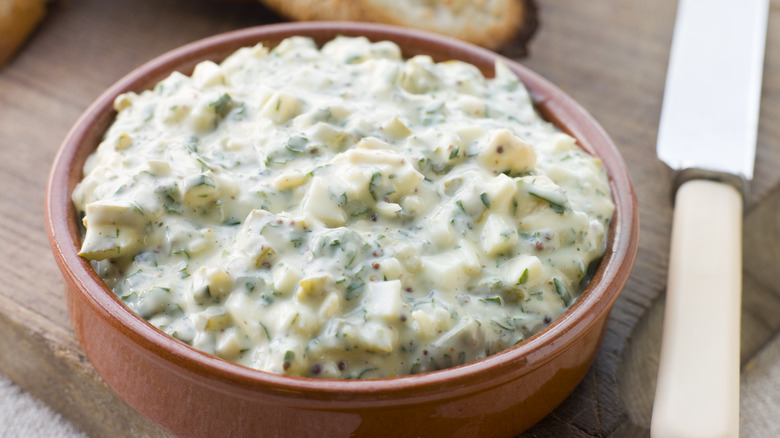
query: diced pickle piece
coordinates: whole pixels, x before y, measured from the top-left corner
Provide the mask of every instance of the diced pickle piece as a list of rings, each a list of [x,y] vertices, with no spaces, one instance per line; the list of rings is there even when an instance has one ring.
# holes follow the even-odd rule
[[[298,267],[291,265],[279,263],[274,269],[272,273],[272,278],[273,282],[272,286],[274,290],[280,294],[285,295],[291,293],[296,287],[301,279],[302,273]]]
[[[195,207],[205,206],[217,200],[220,194],[217,184],[213,175],[209,173],[194,175],[186,178],[183,182],[183,200],[185,204]]]
[[[548,139],[541,144],[540,147],[549,147],[552,151],[557,152],[563,152],[575,149],[576,147],[576,140],[572,137],[564,133],[555,133]]]
[[[376,211],[380,214],[385,217],[392,218],[396,217],[402,209],[400,205],[396,203],[390,203],[381,201],[376,204]]]
[[[332,150],[342,150],[348,139],[347,133],[343,130],[335,128],[329,124],[322,122],[317,122],[310,130],[310,137],[312,140],[322,144]]]
[[[332,162],[337,165],[358,166],[347,179],[360,192],[368,191],[372,200],[378,202],[386,198],[391,202],[396,202],[401,198],[412,192],[425,177],[420,173],[401,155],[389,149],[381,149],[375,142],[371,144],[377,149],[370,149],[366,144],[362,147],[349,150],[335,157]]]
[[[398,259],[393,257],[390,257],[385,259],[380,262],[380,269],[386,279],[398,279],[403,276],[404,272],[404,268],[403,267]]]
[[[393,281],[373,282],[368,284],[365,300],[366,317],[370,320],[383,320],[388,322],[397,321],[400,317],[402,299],[401,298],[401,280],[391,280]]]
[[[233,320],[242,333],[248,337],[254,345],[258,345],[263,344],[270,340],[271,333],[267,332],[267,327],[263,326],[260,320],[260,316],[257,311],[258,303],[246,293],[236,291],[229,296],[225,303],[225,307]]]
[[[187,101],[183,101],[182,103],[174,103],[166,108],[162,119],[164,123],[173,125],[174,124],[178,124],[187,119],[190,114],[192,110],[191,103]],[[210,119],[209,123],[212,121]]]
[[[242,70],[246,69],[247,60],[261,59],[268,56],[268,48],[260,42],[254,46],[244,47],[238,50],[226,58],[221,64],[223,71],[229,75]]]
[[[149,160],[147,164],[148,164],[149,170],[150,173],[156,176],[166,176],[170,174],[171,168],[170,163],[166,161],[158,160]]]
[[[133,105],[138,98],[138,94],[133,92],[124,93],[119,95],[114,101],[113,105],[115,110],[119,112]]]
[[[224,329],[230,325],[232,320],[230,315],[224,306],[210,306],[198,315],[198,320],[196,323],[196,327],[202,330],[211,331]]]
[[[432,206],[425,203],[424,198],[414,195],[410,195],[403,198],[401,202],[402,210],[406,213],[410,215],[417,216],[422,214]]]
[[[380,150],[388,150],[391,146],[387,143],[375,137],[364,137],[353,147],[357,149]],[[356,156],[361,156],[365,157],[362,152]],[[349,155],[354,157],[355,155]],[[371,162],[367,160],[366,162]]]
[[[436,76],[431,70],[432,58],[428,56],[420,55],[409,60],[403,67],[403,73],[400,84],[403,89],[413,94],[421,94],[426,92],[431,89],[436,87],[440,82]]]
[[[493,178],[486,190],[485,194],[489,203],[489,209],[494,212],[503,213],[511,212],[510,207],[517,191],[517,184],[514,179],[504,174],[500,174]]]
[[[560,187],[547,177],[543,175],[532,177],[524,177],[520,179],[522,186],[528,194],[531,195],[541,202],[542,201],[549,203],[553,210],[559,213],[563,212],[568,202],[566,195],[562,192]]]
[[[430,339],[434,337],[443,330],[447,329],[451,320],[451,315],[445,309],[438,307],[434,307],[431,311],[427,311],[420,309],[412,311],[412,316],[416,324],[417,330],[420,336],[424,339]]]
[[[319,308],[318,314],[321,319],[326,320],[336,316],[338,314],[341,307],[341,300],[339,296],[336,292],[330,292],[325,298]]]
[[[271,244],[264,236],[257,234],[247,234],[249,235],[244,235],[242,239],[237,239],[239,249],[243,250],[256,267],[266,265],[270,268],[270,259],[275,253],[275,251]]]
[[[328,188],[327,182],[320,177],[314,177],[307,193],[303,201],[303,210],[320,220],[328,227],[338,227],[344,225],[347,217],[345,212],[341,209]]]
[[[387,134],[395,139],[402,139],[407,137],[411,134],[411,130],[400,120],[395,116],[392,120],[383,127],[383,131]]]
[[[530,288],[539,284],[544,278],[542,264],[538,257],[530,255],[524,255],[515,258],[502,265],[502,270],[506,283],[510,285],[526,288]]]
[[[471,317],[464,317],[453,327],[444,333],[430,345],[435,348],[442,349],[449,347],[456,349],[466,347],[479,348],[482,342],[478,341],[482,334],[479,327],[480,323]]]
[[[138,293],[138,298],[135,304],[135,308],[139,315],[147,319],[164,310],[166,305],[169,301],[170,290],[158,287]]]
[[[307,301],[321,299],[328,289],[332,282],[330,274],[319,274],[302,279],[299,283],[299,287],[297,288],[295,296],[298,301]]]
[[[460,127],[456,128],[455,132],[458,136],[463,144],[469,144],[475,141],[484,134],[484,127],[477,125],[467,125]]]
[[[197,103],[187,115],[187,119],[191,128],[195,131],[201,133],[205,133],[214,130],[218,124],[228,113],[234,104],[230,95],[223,93],[209,93],[200,98]],[[171,118],[169,114],[168,118]]]
[[[291,340],[283,341],[276,345],[273,351],[272,363],[281,364],[281,368],[275,371],[295,375],[299,375],[305,371],[307,364],[305,357],[304,351],[300,344]]]
[[[462,248],[441,253],[434,255],[422,257],[422,276],[426,278],[433,288],[445,290],[460,290],[464,289],[470,277],[478,273],[481,265],[478,258],[470,251],[463,247]]]
[[[422,267],[422,263],[418,252],[413,245],[407,244],[400,247],[398,252],[396,253],[396,257],[401,263],[406,270],[412,273],[420,272],[419,271]]]
[[[307,181],[307,177],[304,173],[297,169],[293,169],[282,174],[275,178],[273,183],[275,188],[279,190],[285,190],[294,188],[302,185]]]
[[[219,337],[216,347],[215,354],[219,357],[230,360],[237,358],[244,348],[244,338],[236,327],[228,327]]]
[[[115,148],[117,151],[126,149],[132,146],[134,140],[132,136],[126,133],[122,133],[116,140]]]
[[[518,240],[518,234],[515,226],[502,214],[492,213],[488,215],[483,227],[480,238],[482,248],[489,256],[494,257],[500,254],[508,255],[514,247]]]
[[[249,260],[259,267],[271,268],[272,257],[278,252],[283,253],[287,249],[301,245],[305,242],[308,231],[306,221],[302,218],[293,218],[286,214],[276,215],[265,210],[254,209],[246,218],[242,227],[236,235],[234,241],[234,248],[247,254]]]
[[[210,299],[215,298],[219,299],[230,293],[234,287],[234,282],[232,277],[223,268],[201,266],[195,274],[193,281],[192,294],[194,301],[199,304],[203,304]]]
[[[109,201],[99,201],[87,204],[83,223],[86,228],[86,234],[79,254],[83,257],[93,260],[134,256],[141,247],[145,235],[144,228],[148,222],[140,208],[133,204],[119,201],[115,202]]]
[[[297,97],[281,92],[277,92],[268,99],[261,110],[261,115],[270,119],[277,125],[283,124],[300,114],[303,108],[303,104]]]
[[[456,237],[455,231],[450,220],[451,212],[441,209],[430,217],[426,224],[426,229],[433,243],[439,248],[446,249],[451,248],[455,241]]]
[[[296,316],[292,321],[291,328],[301,335],[308,338],[314,335],[320,328],[322,324],[317,315],[314,311],[307,307],[303,307],[298,309]]]
[[[274,339],[280,339],[278,334],[282,334],[281,338],[288,338],[289,333],[294,333],[301,336],[310,336],[319,329],[322,323],[318,318],[316,313],[308,306],[303,306],[293,301],[280,301],[274,307],[272,311],[266,314],[266,327],[270,333],[277,334]]]
[[[170,325],[166,331],[168,333],[175,338],[181,341],[186,343],[190,343],[194,340],[196,333],[193,327],[188,321],[184,320],[179,320]]]
[[[192,77],[195,83],[202,88],[218,85],[227,85],[227,79],[220,66],[212,61],[207,60],[197,64],[193,72]]]
[[[392,327],[382,323],[370,321],[360,327],[357,336],[358,345],[368,351],[382,353],[389,353],[393,351],[398,342],[398,333]]]
[[[507,130],[503,129],[493,132],[479,154],[478,159],[482,165],[496,173],[507,173],[511,176],[515,176],[531,170],[535,166],[536,160],[536,155],[533,147]]]
[[[486,112],[486,104],[484,100],[477,97],[464,94],[457,97],[453,103],[452,101],[453,106],[472,116],[479,117],[484,117]]]

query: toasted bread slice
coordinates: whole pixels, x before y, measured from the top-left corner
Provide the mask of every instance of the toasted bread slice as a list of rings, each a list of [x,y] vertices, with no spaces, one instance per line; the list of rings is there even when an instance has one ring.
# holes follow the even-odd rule
[[[386,23],[432,31],[451,36],[492,49],[499,48],[517,35],[527,20],[524,0],[260,0],[285,17],[295,20],[304,21],[315,20],[319,21],[328,20],[360,21]]]
[[[0,67],[17,51],[17,49],[21,46],[43,18],[46,11],[46,4],[48,0],[0,0]]]

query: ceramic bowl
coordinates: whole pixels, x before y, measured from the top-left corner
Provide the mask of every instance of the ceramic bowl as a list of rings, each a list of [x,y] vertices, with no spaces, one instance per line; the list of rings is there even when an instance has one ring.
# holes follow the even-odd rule
[[[515,62],[503,59],[527,86],[541,114],[577,139],[582,148],[602,159],[609,176],[616,209],[609,233],[607,251],[590,286],[569,310],[541,332],[521,344],[477,362],[425,374],[379,380],[323,380],[282,376],[246,368],[201,352],[171,338],[133,313],[107,288],[86,260],[79,257],[80,233],[77,215],[69,196],[82,175],[82,167],[115,116],[111,103],[119,93],[148,89],[175,70],[189,73],[200,60],[220,60],[239,48],[263,41],[271,46],[292,35],[307,35],[322,44],[338,35],[363,35],[372,40],[396,41],[406,56],[429,54],[436,60],[458,59],[472,63],[491,76],[497,54],[453,39],[406,29],[370,24],[320,22],[261,26],[214,36],[176,49],[136,69],[107,90],[84,113],[66,137],[53,165],[47,192],[47,227],[52,250],[65,279],[68,306],[74,331],[92,364],[112,389],[133,408],[170,433],[181,436],[285,436],[289,437],[392,436],[502,437],[516,435],[545,417],[573,391],[592,364],[604,334],[610,309],[627,281],[637,248],[638,223],[635,197],[625,164],[604,130],[573,100],[549,82]]]

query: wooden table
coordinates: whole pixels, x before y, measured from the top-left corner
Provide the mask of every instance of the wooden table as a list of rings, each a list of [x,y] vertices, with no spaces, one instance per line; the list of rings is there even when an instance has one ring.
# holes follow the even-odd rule
[[[130,436],[166,436],[117,398],[94,371],[74,337],[66,312],[62,281],[49,250],[43,220],[44,190],[49,167],[63,137],[82,111],[100,92],[135,66],[181,44],[222,31],[282,20],[255,3],[222,3],[209,0],[60,0],[21,54],[0,73],[0,280],[0,370],[94,436],[115,436],[120,431]],[[584,105],[613,137],[628,164],[639,200],[641,227],[639,254],[630,281],[614,308],[604,343],[593,367],[576,391],[553,413],[524,436],[622,437],[647,435],[658,354],[671,214],[669,171],[655,159],[655,142],[676,5],[674,1],[618,0],[538,0],[540,25],[524,63],[553,81]],[[744,232],[745,236],[742,363],[754,356],[780,329],[780,288],[777,281],[780,256],[780,123],[780,0],[772,0],[755,179],[748,197]]]

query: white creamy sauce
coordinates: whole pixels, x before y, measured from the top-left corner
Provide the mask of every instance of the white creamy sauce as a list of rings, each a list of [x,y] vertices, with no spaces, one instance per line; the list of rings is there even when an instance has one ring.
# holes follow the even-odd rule
[[[114,104],[119,114],[95,154],[86,162],[84,178],[72,196],[86,228],[81,255],[89,260],[110,288],[135,312],[166,333],[205,352],[263,371],[321,378],[382,378],[430,371],[478,360],[525,340],[559,316],[579,295],[590,265],[603,255],[606,229],[613,211],[607,178],[599,160],[584,153],[571,138],[537,116],[526,89],[509,69],[498,63],[495,79],[485,79],[474,66],[460,62],[435,63],[424,55],[405,60],[395,44],[341,36],[319,49],[309,38],[290,38],[271,51],[260,45],[239,50],[222,63],[202,62],[190,77],[175,72],[152,90],[121,95]]]

